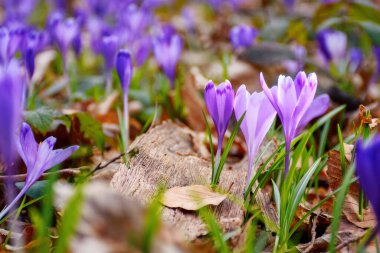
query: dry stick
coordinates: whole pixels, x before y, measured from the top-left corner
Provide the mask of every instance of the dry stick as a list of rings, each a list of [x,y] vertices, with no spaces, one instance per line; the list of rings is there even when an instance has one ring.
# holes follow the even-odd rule
[[[312,238],[310,246],[304,251],[307,252],[311,251],[315,243],[316,237],[316,229],[317,221],[321,213],[318,213],[318,215],[314,217],[311,230],[311,234]]]
[[[61,178],[65,178],[73,177],[80,174],[80,170],[79,169],[67,168],[68,169],[64,169],[53,172],[47,172],[43,173],[39,180],[43,180],[48,178],[49,176],[58,174],[60,179]],[[121,154],[107,162],[104,166],[101,161],[87,176],[92,176],[95,172],[105,168],[122,157],[123,156],[130,153],[121,153]],[[22,182],[26,180],[27,174],[17,174],[19,175],[0,176],[0,183],[2,183],[6,181],[7,180],[12,180],[15,182]]]
[[[49,172],[43,173],[39,180],[42,180],[47,178],[51,175],[59,174],[60,178],[67,178],[72,177],[79,174],[81,172],[77,169],[68,168],[66,169],[59,170],[55,172]],[[26,180],[27,174],[16,174],[18,175],[0,176],[0,183],[4,182],[7,180],[12,180],[16,182],[22,182]]]

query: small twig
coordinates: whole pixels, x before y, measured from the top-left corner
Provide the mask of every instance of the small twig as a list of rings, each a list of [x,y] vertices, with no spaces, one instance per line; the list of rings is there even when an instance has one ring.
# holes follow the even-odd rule
[[[311,234],[312,238],[311,242],[309,246],[305,251],[306,252],[307,252],[311,251],[314,245],[317,233],[316,235],[316,227],[318,218],[321,213],[317,213],[319,214],[316,216],[314,216],[313,222],[311,230]]]
[[[128,152],[124,152],[110,160],[104,165],[103,166],[101,161],[92,171],[91,170],[87,176],[90,176],[94,174],[95,172],[105,168],[125,155],[129,154],[129,152],[127,153]]]
[[[80,172],[80,170],[79,169],[67,168],[68,169],[64,169],[53,172],[49,172],[43,173],[39,180],[43,180],[48,178],[49,176],[58,174],[60,178],[67,178],[75,176],[79,174]],[[22,182],[26,180],[27,174],[16,174],[18,175],[0,176],[0,183],[7,182],[5,181],[10,180],[14,182]]]

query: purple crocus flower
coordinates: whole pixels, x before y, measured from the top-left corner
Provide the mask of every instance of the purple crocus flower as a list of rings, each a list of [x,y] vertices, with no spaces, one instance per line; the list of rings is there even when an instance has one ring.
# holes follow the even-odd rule
[[[7,207],[0,212],[0,219],[4,217],[30,188],[41,176],[46,171],[65,160],[75,152],[80,146],[72,146],[65,149],[60,149],[52,150],[56,142],[56,137],[49,137],[40,143],[37,143],[35,139],[32,131],[29,125],[25,123],[23,123],[21,128],[18,142],[16,142],[18,152],[27,167],[27,175],[25,183],[21,191]]]
[[[231,42],[235,49],[243,48],[247,48],[251,46],[256,38],[258,33],[256,29],[251,26],[247,25],[240,25],[233,27],[230,32],[230,38]]]
[[[285,168],[285,176],[287,175],[289,167],[289,155],[291,142],[296,135],[299,124],[312,103],[314,98],[317,86],[317,77],[315,73],[310,74],[307,78],[305,72],[299,72],[293,82],[292,78],[288,76],[280,75],[278,79],[278,86],[273,89],[269,89],[265,81],[262,72],[260,75],[260,83],[266,95],[277,112],[282,124],[286,147]]]
[[[332,62],[337,65],[338,63],[345,60],[346,58],[347,42],[347,38],[346,34],[340,31],[329,29],[324,29],[317,34],[317,38],[319,46],[320,51],[322,55],[326,62]]]
[[[183,46],[183,40],[179,34],[177,34],[173,27],[169,25],[166,25],[161,28],[161,33],[153,39],[153,49],[155,58],[161,68],[170,81],[171,87],[174,88],[175,80],[176,68]]]
[[[120,46],[120,42],[118,36],[117,36],[113,34],[109,35],[106,35],[101,38],[101,52],[103,56],[104,60],[105,69],[106,81],[106,92],[109,94],[112,88],[112,69],[114,68],[115,64],[115,60],[116,54]]]
[[[207,109],[212,118],[217,132],[218,138],[217,150],[215,167],[218,168],[221,153],[223,138],[227,129],[233,111],[234,101],[234,92],[230,82],[227,80],[221,83],[216,87],[212,81],[208,82],[205,88],[204,97]],[[214,178],[215,174],[211,176]]]
[[[116,67],[119,78],[123,92],[123,103],[124,107],[123,109],[124,125],[125,129],[122,130],[126,132],[126,140],[124,140],[124,150],[127,150],[129,134],[129,124],[128,101],[128,96],[130,84],[132,78],[133,72],[132,60],[130,54],[125,50],[120,50],[117,55],[116,60]]]
[[[245,119],[244,117],[240,127],[246,141],[248,152],[248,167],[245,187],[247,188],[252,178],[252,169],[255,157],[263,140],[270,128],[276,116],[276,112],[271,103],[263,92],[259,93],[255,92],[251,94],[247,91],[245,85],[241,85],[236,94],[234,108],[236,119],[239,120],[246,111]]]
[[[376,134],[376,136],[369,140],[365,142],[359,139],[356,145],[355,166],[356,175],[358,176],[360,185],[363,190],[364,194],[368,199],[372,206],[378,221],[380,220],[380,196],[379,185],[378,180],[380,176],[380,136]],[[378,232],[379,227],[376,225],[376,232]]]

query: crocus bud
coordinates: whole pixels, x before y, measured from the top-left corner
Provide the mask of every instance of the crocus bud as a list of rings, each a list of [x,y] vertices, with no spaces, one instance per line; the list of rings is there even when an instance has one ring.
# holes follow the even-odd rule
[[[251,46],[256,38],[258,33],[256,29],[251,26],[245,25],[239,25],[231,29],[230,34],[230,38],[231,42],[235,49],[243,48],[247,48]]]
[[[230,82],[227,80],[221,83],[216,87],[212,81],[208,82],[205,88],[204,95],[205,102],[209,113],[211,116],[217,131],[218,139],[218,151],[220,151],[223,139],[229,123],[233,111],[234,99],[234,92]]]
[[[285,164],[285,175],[287,174],[289,165],[289,158],[290,144],[296,134],[297,127],[312,103],[314,98],[317,86],[317,77],[315,73],[310,74],[307,78],[305,72],[299,72],[294,80],[288,76],[280,75],[278,79],[278,84],[275,88],[269,89],[261,72],[260,75],[260,83],[266,95],[277,112],[281,121],[285,138],[285,141],[287,153]]]
[[[367,198],[371,204],[378,221],[380,220],[380,192],[379,183],[378,179],[380,178],[380,136],[378,135],[371,139],[366,142],[359,140],[356,145],[355,163],[355,167],[356,175],[358,176],[360,185],[363,190],[364,194]]]
[[[121,85],[124,93],[128,93],[129,88],[132,76],[133,70],[132,62],[130,54],[125,50],[121,50],[117,53],[116,62],[116,68]]]
[[[252,175],[251,175],[254,159],[264,138],[269,130],[276,116],[276,111],[269,100],[263,92],[259,93],[255,92],[251,94],[247,91],[245,85],[241,85],[236,94],[234,108],[236,119],[239,120],[246,111],[246,114],[242,122],[240,127],[243,133],[247,145],[248,155],[248,168],[246,182],[246,187],[248,187]]]

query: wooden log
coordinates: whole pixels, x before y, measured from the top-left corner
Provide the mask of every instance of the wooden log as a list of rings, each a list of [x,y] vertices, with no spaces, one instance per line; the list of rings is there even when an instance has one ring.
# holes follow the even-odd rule
[[[165,122],[139,137],[131,144],[130,149],[135,149],[138,153],[130,159],[129,166],[122,165],[111,181],[112,188],[123,195],[140,201],[143,205],[147,205],[152,197],[156,194],[159,187],[163,185],[168,188],[198,184],[209,184],[211,175],[211,163],[207,149],[203,142],[204,136],[187,128],[171,122]],[[226,164],[220,179],[220,187],[225,190],[229,190],[235,200],[227,199],[213,209],[222,229],[226,232],[235,230],[242,225],[244,217],[242,202],[247,165],[247,161],[245,159],[235,164]],[[178,209],[173,209],[164,207],[162,215],[163,221],[170,224],[187,239],[191,241],[208,233],[206,227],[195,212]]]

